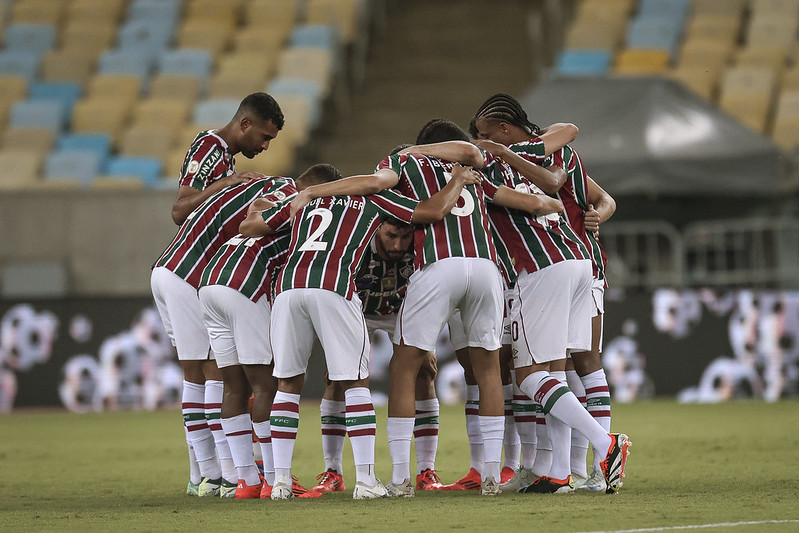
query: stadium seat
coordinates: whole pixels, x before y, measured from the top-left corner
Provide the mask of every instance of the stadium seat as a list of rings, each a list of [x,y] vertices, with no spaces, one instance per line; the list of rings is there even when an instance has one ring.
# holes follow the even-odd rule
[[[683,22],[690,9],[690,0],[639,0],[638,5],[638,16],[652,16],[662,20],[668,20],[682,25]]]
[[[29,99],[34,100],[58,100],[62,102],[64,106],[64,124],[68,123],[71,116],[71,111],[74,104],[82,95],[82,88],[79,84],[71,82],[61,82],[39,81],[31,84],[29,88]]]
[[[710,68],[706,66],[696,65],[680,65],[668,73],[669,77],[680,82],[694,92],[709,102],[717,101],[718,83],[722,73],[722,68]]]
[[[201,101],[195,106],[193,118],[193,123],[197,125],[216,128],[227,124],[235,114],[238,109],[241,99],[223,98],[218,99],[214,98]]]
[[[101,53],[113,46],[117,33],[117,25],[110,21],[82,20],[74,22],[70,20],[60,34],[61,51],[79,51],[89,56],[92,60],[97,61]]]
[[[57,140],[56,147],[58,151],[69,151],[92,152],[98,154],[100,167],[104,166],[106,161],[111,154],[112,146],[112,139],[110,135],[101,133],[68,133],[60,136]]]
[[[91,20],[96,21],[101,20],[113,22],[118,22],[121,18],[126,4],[126,0],[71,0],[67,9],[67,18],[68,22],[79,20]]]
[[[692,0],[691,6],[694,16],[702,14],[726,14],[730,13],[739,16],[742,14],[749,0]]]
[[[156,158],[163,162],[168,156],[175,144],[180,129],[171,124],[150,124],[134,123],[122,133],[120,151],[120,155]]]
[[[41,68],[41,79],[48,81],[53,81],[77,83],[83,85],[93,72],[96,65],[96,60],[92,54],[79,49],[60,49],[48,52],[42,57]]]
[[[206,90],[210,77],[212,66],[212,57],[209,51],[200,49],[174,49],[168,50],[161,54],[158,60],[157,70],[161,73],[166,74],[180,75],[197,77],[201,82],[201,90]]]
[[[17,127],[12,126],[7,128],[2,131],[2,140],[0,140],[0,145],[3,148],[10,148],[36,150],[43,154],[49,152],[52,148],[55,141],[56,133],[53,129],[39,128]]]
[[[16,75],[0,75],[0,105],[12,103],[25,98],[27,94],[28,81],[24,76]]]
[[[226,74],[217,72],[212,77],[209,86],[208,93],[208,97],[212,99],[217,99],[221,98],[230,99],[234,99],[239,98],[244,95],[263,90],[268,78],[257,72],[247,71],[241,71],[234,74]]]
[[[64,19],[68,2],[47,0],[18,0],[12,4],[12,14],[11,19],[16,23],[46,24],[58,27]]]
[[[101,53],[98,65],[98,72],[102,74],[119,74],[135,76],[140,78],[140,82],[143,86],[154,67],[154,56],[149,56],[138,49],[134,48],[121,48],[108,50]]]
[[[644,75],[663,74],[668,71],[670,58],[668,51],[664,49],[627,48],[621,51],[617,54],[613,68],[613,72],[617,74],[630,75]]]
[[[46,181],[77,180],[82,187],[89,186],[91,182],[101,169],[101,163],[100,156],[95,152],[91,151],[70,150],[66,151],[56,151],[48,155],[45,162],[44,177]]]
[[[111,176],[102,174],[97,176],[91,181],[90,185],[92,189],[111,190],[135,190],[144,188],[145,186],[144,182],[136,176],[117,175]]]
[[[555,73],[560,76],[603,76],[609,73],[612,60],[612,54],[605,50],[591,50],[567,49],[560,52],[556,58],[555,69]]]
[[[317,84],[321,89],[321,98],[325,98],[330,94],[335,67],[335,61],[332,51],[323,49],[303,47],[288,47],[281,52],[276,71],[276,76],[282,78],[308,80]]]
[[[9,75],[15,75],[24,77],[29,82],[33,80],[37,75],[40,62],[40,55],[32,52],[16,50],[4,50],[0,52],[0,76]]]
[[[190,49],[200,49],[205,50],[215,59],[227,50],[232,42],[233,28],[217,24],[213,21],[205,20],[197,20],[179,25],[177,40],[177,48]]]
[[[176,130],[188,121],[193,107],[190,102],[182,98],[164,98],[150,97],[139,101],[132,111],[132,118],[135,123],[151,125],[159,125],[169,126]]]
[[[758,133],[767,133],[768,121],[774,102],[774,93],[776,85],[776,75],[770,68],[742,66],[738,67],[732,67],[725,72],[720,84],[719,107]]]
[[[3,170],[0,174],[0,190],[9,190],[22,189],[34,186],[39,179],[39,174],[43,164],[44,156],[41,151],[28,148],[4,147],[0,149],[0,166]]]
[[[187,0],[185,8],[184,20],[191,21],[212,21],[218,25],[232,28],[237,25],[241,17],[243,4],[242,0],[230,0],[223,2],[216,0]]]
[[[627,39],[627,48],[662,49],[668,52],[670,57],[674,57],[681,36],[682,26],[674,22],[653,17],[638,17],[631,22],[628,28]]]
[[[121,138],[121,134],[128,121],[130,113],[130,103],[122,99],[111,97],[98,97],[94,98],[85,98],[77,102],[73,109],[72,124],[72,131],[80,133],[104,133],[110,136],[114,147],[118,149]]]
[[[302,24],[294,27],[290,35],[289,43],[291,46],[302,47],[321,48],[333,51],[337,49],[338,43],[336,27],[331,25],[307,24]]]
[[[3,39],[5,50],[22,50],[35,53],[41,55],[54,47],[56,31],[53,25],[33,24],[18,23],[9,25],[4,31]]]
[[[787,52],[784,48],[771,46],[746,46],[738,50],[735,59],[735,64],[741,66],[745,66],[764,67],[772,69],[780,77],[787,65],[788,56]]]
[[[234,43],[233,48],[238,52],[248,53],[254,51],[259,51],[265,54],[277,54],[289,38],[292,26],[283,27],[278,25],[273,27],[271,26],[267,29],[257,26],[248,26],[241,30],[234,33],[233,39]]]
[[[323,25],[332,24],[337,28],[339,40],[346,45],[351,44],[362,31],[363,21],[363,14],[362,3],[358,0],[307,0],[305,17],[306,23]]]
[[[270,176],[286,176],[291,173],[295,164],[296,154],[296,150],[294,144],[289,142],[280,143],[278,139],[274,143],[270,143],[270,147],[267,151],[252,159],[247,159],[237,160],[237,172],[243,172],[249,170],[261,173]]]
[[[778,115],[775,120],[771,136],[775,143],[785,150],[790,150],[796,153],[799,148],[799,118],[793,117],[782,117]]]
[[[117,33],[117,45],[119,50],[134,51],[149,61],[154,61],[158,55],[168,48],[173,35],[174,21],[164,19],[148,20],[129,20],[122,24]]]
[[[111,158],[108,162],[103,173],[109,176],[127,176],[136,177],[142,181],[146,186],[153,185],[161,179],[161,171],[162,165],[160,160],[156,158],[128,156],[117,156]]]
[[[799,17],[792,17],[779,16],[781,17],[761,18],[751,20],[745,32],[745,41],[748,46],[772,46],[790,49],[796,44],[796,37],[799,26]]]
[[[799,65],[794,65],[785,71],[781,79],[781,89],[786,90],[799,89]]]
[[[249,27],[272,31],[276,28],[286,27],[290,30],[294,25],[299,15],[300,2],[297,0],[250,0],[245,6],[244,19]]]
[[[596,19],[574,21],[567,30],[564,48],[577,50],[586,49],[602,50],[611,53],[615,52],[624,41],[626,37],[628,18],[615,18],[597,23]]]
[[[141,93],[141,80],[138,76],[119,74],[104,74],[100,73],[93,76],[88,81],[85,92],[85,96],[91,98],[105,98],[122,100],[125,105],[132,105],[139,97]]]
[[[277,77],[270,82],[267,87],[267,92],[275,98],[279,103],[282,96],[298,96],[306,99],[310,105],[310,127],[313,129],[317,127],[321,120],[322,88],[315,82],[310,80],[290,78],[285,78]]]
[[[200,85],[200,80],[191,76],[184,76],[158,73],[150,79],[149,92],[149,96],[153,98],[180,98],[192,104],[194,103],[201,94]]]
[[[313,103],[307,98],[297,95],[284,94],[279,96],[279,104],[284,115],[285,121],[284,126],[279,135],[279,142],[286,142],[288,139],[294,146],[302,146],[308,141],[313,128],[311,118]]]
[[[733,46],[717,39],[709,39],[702,37],[693,37],[685,40],[679,54],[678,65],[684,67],[700,67],[702,66],[714,69],[721,69],[731,62],[735,49]]]
[[[12,106],[9,123],[12,127],[43,128],[50,129],[57,133],[62,131],[66,123],[65,116],[65,105],[61,100],[53,99],[43,100],[27,100],[19,101]]]
[[[694,15],[688,22],[685,34],[686,39],[700,38],[710,40],[714,40],[726,43],[729,47],[736,46],[741,36],[742,20],[744,19],[738,14],[724,13],[726,14],[706,13]]]
[[[181,10],[181,4],[180,0],[132,0],[127,7],[126,16],[126,21],[143,21],[147,22],[158,21],[167,22],[173,25],[179,19]]]

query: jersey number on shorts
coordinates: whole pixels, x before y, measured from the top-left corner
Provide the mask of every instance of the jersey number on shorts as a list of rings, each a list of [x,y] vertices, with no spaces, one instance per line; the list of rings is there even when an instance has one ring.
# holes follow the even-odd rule
[[[474,200],[467,189],[463,188],[460,193],[460,198],[464,199],[464,205],[460,207],[456,205],[451,209],[450,213],[456,216],[465,217],[471,215],[474,210]],[[444,176],[447,183],[452,179],[452,174],[445,171]]]
[[[309,219],[315,216],[319,216],[321,219],[319,226],[312,232],[303,244],[299,247],[299,251],[325,251],[329,243],[319,240],[325,231],[331,224],[333,216],[330,210],[323,208],[316,208],[311,211],[306,218]]]

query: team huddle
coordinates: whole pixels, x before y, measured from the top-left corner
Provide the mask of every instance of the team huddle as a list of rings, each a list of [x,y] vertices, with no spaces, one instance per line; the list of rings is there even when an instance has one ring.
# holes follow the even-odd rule
[[[418,490],[478,490],[484,496],[508,491],[561,494],[579,489],[615,493],[622,484],[630,442],[626,434],[610,433],[610,393],[600,360],[605,258],[598,238],[600,222],[614,214],[616,202],[588,176],[577,153],[568,145],[578,133],[572,124],[558,123],[542,129],[530,122],[516,99],[504,94],[493,95],[476,111],[468,133],[452,122],[434,118],[421,129],[414,144],[397,147],[372,173],[343,178],[334,166],[317,163],[296,179],[235,172],[234,154],[250,158],[267,149],[285,123],[278,103],[264,92],[246,96],[232,120],[222,128],[199,133],[185,157],[172,216],[180,230],[153,266],[151,280],[153,296],[184,372],[182,407],[190,461],[189,494],[247,499],[317,498],[330,491],[345,491],[342,460],[344,441],[349,436],[356,471],[353,498],[413,497]],[[435,393],[435,345],[446,326],[467,381],[466,422],[471,461],[467,475],[451,484],[443,485],[435,470],[440,408]],[[324,354],[327,385],[320,407],[325,468],[314,488],[306,489],[291,474],[305,373],[312,353]],[[378,329],[387,331],[395,346],[390,364],[387,433],[392,466],[391,480],[384,484],[375,475],[375,412],[369,387],[370,336]],[[416,478],[411,473],[411,439],[416,447]],[[588,470],[588,444],[595,450]]]

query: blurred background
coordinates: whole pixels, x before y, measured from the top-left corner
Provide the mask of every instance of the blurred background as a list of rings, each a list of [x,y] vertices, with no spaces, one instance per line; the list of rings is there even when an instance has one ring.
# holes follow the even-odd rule
[[[294,177],[316,161],[334,164],[346,175],[370,172],[395,145],[413,141],[422,124],[437,116],[466,125],[482,102],[497,91],[516,96],[534,123],[574,122],[581,130],[575,143],[589,174],[618,201],[616,216],[602,226],[601,238],[609,257],[604,361],[618,402],[669,394],[687,401],[716,401],[734,398],[776,399],[797,395],[799,314],[799,0],[140,0],[0,0],[0,412],[16,406],[65,405],[75,410],[170,406],[180,399],[180,371],[151,302],[148,268],[177,231],[170,218],[182,158],[197,131],[225,126],[246,94],[264,89],[280,102],[287,124],[267,151],[252,160],[238,156],[237,169]],[[460,401],[462,379],[444,333],[439,346],[441,397]],[[376,337],[373,374],[375,391],[381,391],[388,340]],[[321,394],[321,379],[309,379],[308,395]]]

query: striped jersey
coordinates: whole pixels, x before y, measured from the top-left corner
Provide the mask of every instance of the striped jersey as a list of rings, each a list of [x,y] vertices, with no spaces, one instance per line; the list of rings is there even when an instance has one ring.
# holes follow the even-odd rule
[[[370,196],[336,196],[319,198],[312,201],[296,214],[292,225],[291,238],[287,260],[277,279],[276,294],[295,288],[318,288],[330,290],[350,299],[356,294],[354,279],[365,250],[380,223],[380,215],[386,215],[410,223],[413,212],[419,202],[392,191],[388,190]],[[277,232],[289,223],[289,203],[263,212],[264,221]]]
[[[441,259],[452,257],[463,257],[484,258],[496,262],[496,251],[490,233],[489,223],[486,211],[486,198],[493,199],[497,189],[492,183],[484,183],[483,186],[469,185],[464,187],[457,204],[443,219],[435,223],[418,227],[414,234],[415,266],[418,270],[425,265]],[[395,154],[384,159],[379,165],[380,169],[387,168],[393,171],[400,177],[395,189],[407,196],[422,201],[426,200],[442,189],[451,178],[454,163],[418,154]]]
[[[516,274],[522,271],[533,272],[564,260],[590,258],[586,247],[568,224],[564,216],[557,214],[534,217],[525,212],[496,207],[489,212],[495,235],[509,254],[511,263]],[[488,154],[486,158],[487,163],[483,170],[488,180],[493,182],[495,186],[503,185],[524,193],[543,193],[538,187],[501,160]],[[528,142],[519,143],[509,146],[512,151],[537,164],[542,162],[543,146],[536,138]]]
[[[366,250],[359,269],[356,274],[355,283],[358,294],[363,304],[362,308],[364,315],[386,315],[397,314],[404,298],[410,276],[414,271],[414,254],[410,253],[405,254],[400,260],[395,262],[385,260],[377,254],[375,238],[373,238]]]
[[[239,234],[226,242],[209,261],[201,276],[200,287],[210,285],[224,285],[240,292],[256,303],[264,294],[269,298],[272,278],[285,261],[291,234],[287,232],[256,238],[249,238]]]
[[[605,280],[606,254],[598,238],[591,232],[585,231],[585,213],[588,209],[590,202],[588,198],[588,177],[578,153],[572,147],[567,146],[552,154],[544,165],[553,164],[559,166],[567,171],[567,180],[558,192],[558,196],[564,204],[565,212],[569,224],[588,249],[593,265],[593,274],[596,279]]]
[[[183,162],[179,178],[179,186],[188,186],[202,191],[217,180],[235,173],[235,160],[229,149],[227,143],[212,130],[207,130],[199,133],[192,142]]]
[[[239,226],[246,216],[247,207],[256,198],[284,185],[285,179],[262,178],[224,188],[207,199],[191,213],[181,226],[170,244],[155,262],[153,267],[164,267],[170,270],[193,286],[198,288],[204,267],[224,243],[239,233]]]

